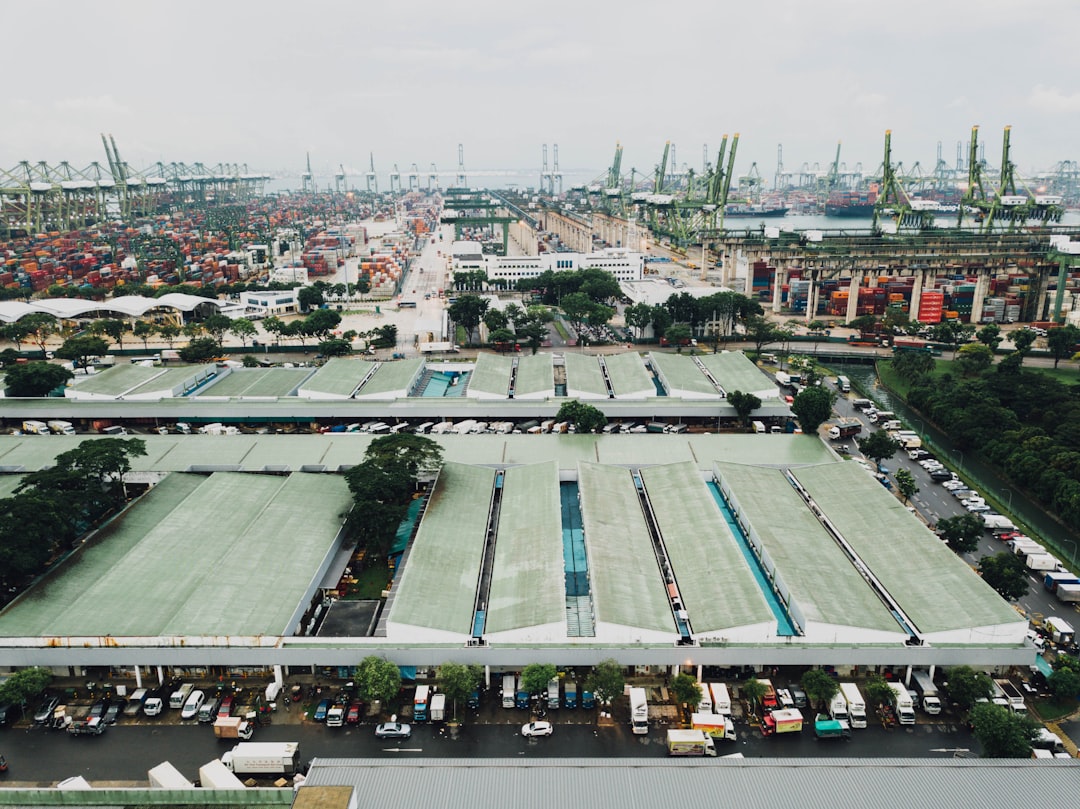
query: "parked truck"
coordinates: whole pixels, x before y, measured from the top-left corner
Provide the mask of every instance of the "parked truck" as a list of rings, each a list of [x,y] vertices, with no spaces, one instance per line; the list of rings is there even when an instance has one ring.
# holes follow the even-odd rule
[[[1068,623],[1062,619],[1052,615],[1045,620],[1045,627],[1049,634],[1052,641],[1057,644],[1067,645],[1073,642],[1075,635],[1073,627]],[[1059,585],[1059,593],[1062,588]]]
[[[181,709],[194,689],[194,684],[190,683],[184,683],[175,691],[171,693],[169,700],[169,707],[172,709]]]
[[[516,682],[515,701],[516,708],[520,710],[528,710],[530,707],[530,693],[524,688],[523,678],[519,675]]]
[[[732,711],[730,694],[726,685],[722,683],[712,683],[708,685],[712,695],[713,712],[719,714],[730,716]]]
[[[1073,583],[1071,582],[1062,582],[1055,589],[1055,594],[1059,600],[1065,603],[1080,603],[1080,582]]]
[[[595,707],[595,696],[593,692],[587,689],[583,689],[581,692],[581,707],[585,710],[593,710]]]
[[[702,713],[713,713],[713,707],[711,691],[707,683],[699,682],[697,684],[701,695],[697,706],[696,711]]]
[[[761,701],[763,709],[768,710],[775,709],[779,707],[776,691],[770,680],[766,679],[759,679],[758,681],[764,688],[764,692]]]
[[[914,701],[904,685],[900,683],[891,682],[887,684],[893,692],[893,702],[899,724],[904,725],[911,725],[915,724]]]
[[[629,690],[630,712],[630,717],[632,732],[637,735],[643,735],[648,733],[648,708],[647,697],[645,689],[640,687],[631,687]]]
[[[797,708],[773,710],[765,714],[762,725],[762,732],[765,737],[781,734],[801,732],[803,724],[803,715]]]
[[[1004,679],[996,679],[995,681],[1007,700],[1010,708],[1017,713],[1026,714],[1027,710],[1022,693],[1010,680]]]
[[[31,420],[27,420],[22,422],[22,433],[29,435],[49,435],[50,431],[46,422]]]
[[[829,706],[829,714],[832,719],[838,720],[847,721],[848,715],[847,703],[843,693],[839,691],[832,699]]]
[[[445,721],[445,715],[446,695],[440,692],[431,695],[430,706],[430,720],[433,722],[440,722]]]
[[[691,719],[691,729],[700,730],[713,738],[736,742],[736,733],[732,717],[713,713],[693,713]]]
[[[1080,579],[1073,573],[1066,571],[1050,571],[1045,574],[1043,584],[1045,589],[1051,592],[1057,592],[1059,585],[1066,584],[1080,584]]]
[[[700,730],[689,729],[668,729],[667,734],[667,748],[670,756],[717,756],[712,737]]]
[[[572,681],[567,681],[564,686],[564,704],[567,709],[575,709],[578,707],[577,688],[577,684]]]
[[[217,758],[199,767],[199,782],[202,789],[222,789],[241,790],[245,788],[243,782],[235,775]]]
[[[550,679],[547,685],[546,702],[548,710],[558,709],[560,706],[560,690],[558,677]]]
[[[828,436],[831,440],[840,440],[853,437],[859,435],[862,429],[862,423],[857,420],[842,420],[829,427]]]
[[[417,685],[415,690],[413,702],[413,722],[424,722],[428,721],[428,708],[430,696],[430,687],[426,685]]]
[[[252,724],[246,721],[242,717],[236,716],[220,717],[214,722],[213,727],[215,736],[220,739],[230,739],[251,740],[253,733],[253,728]]]
[[[942,706],[938,690],[928,672],[918,671],[913,671],[911,680],[915,691],[919,697],[922,708],[927,714],[934,715],[941,714]]]
[[[74,427],[70,422],[59,420],[51,420],[46,423],[48,428],[51,433],[59,435],[75,435],[76,433]]]
[[[867,728],[866,704],[856,684],[850,682],[839,684],[840,690],[847,704],[848,720],[852,728],[857,729]]]
[[[137,715],[142,708],[143,704],[146,699],[149,692],[147,688],[137,688],[130,696],[125,704],[123,711],[124,715],[132,716]]]
[[[222,756],[221,761],[233,774],[268,775],[291,775],[301,770],[299,742],[241,742]]]
[[[851,739],[851,731],[849,723],[845,720],[840,720],[824,714],[818,714],[815,719],[814,729],[816,738],[820,739],[831,738]]]
[[[1061,562],[1055,557],[1048,553],[1034,553],[1026,556],[1025,560],[1025,564],[1028,569],[1038,572],[1055,571],[1061,568]]]
[[[502,707],[508,709],[513,709],[515,706],[515,679],[513,674],[505,674],[502,679],[501,700]]]

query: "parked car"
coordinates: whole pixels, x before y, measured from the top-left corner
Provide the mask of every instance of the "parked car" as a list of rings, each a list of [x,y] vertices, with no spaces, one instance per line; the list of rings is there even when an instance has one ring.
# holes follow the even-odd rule
[[[60,703],[59,698],[52,696],[46,696],[40,704],[33,717],[35,723],[40,724],[51,722],[53,716],[53,712]]]
[[[230,716],[231,714],[233,703],[233,696],[225,696],[222,700],[217,711],[217,718],[225,718]]]
[[[327,714],[332,703],[330,699],[323,699],[316,706],[313,716],[314,721],[325,722]]]
[[[358,702],[354,702],[349,705],[346,717],[346,723],[350,725],[358,725],[361,720],[362,703]]]
[[[544,721],[535,721],[523,725],[521,731],[521,736],[528,737],[551,736],[553,732],[553,727],[551,723]]]
[[[377,725],[375,729],[375,737],[382,739],[407,739],[411,737],[411,725],[397,722],[395,717],[393,721]]]
[[[181,713],[181,719],[191,719],[196,717],[205,699],[204,691],[196,690],[191,692],[183,706]]]
[[[109,699],[102,699],[95,702],[91,707],[88,717],[93,718],[100,719],[104,716],[109,705]]]
[[[116,724],[119,715],[123,707],[123,703],[118,700],[112,700],[107,706],[103,716],[104,723],[109,725]]]

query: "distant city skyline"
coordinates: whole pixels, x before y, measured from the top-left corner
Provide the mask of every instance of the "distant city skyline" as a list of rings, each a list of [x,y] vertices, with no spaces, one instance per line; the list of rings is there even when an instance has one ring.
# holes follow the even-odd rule
[[[826,170],[842,140],[841,162],[869,173],[881,162],[885,129],[893,130],[893,160],[932,173],[940,141],[944,163],[955,166],[957,146],[977,123],[988,163],[999,164],[1003,128],[1012,125],[1012,160],[1024,175],[1051,170],[1059,161],[1080,159],[1080,73],[1072,64],[1080,3],[1051,0],[1032,6],[995,0],[909,1],[900,7],[841,0],[778,0],[766,5],[689,2],[667,6],[635,0],[615,4],[585,4],[554,0],[527,9],[487,0],[453,4],[421,0],[369,5],[315,0],[307,3],[190,0],[181,7],[123,0],[76,3],[43,0],[5,6],[7,76],[0,95],[6,123],[0,135],[0,170],[26,162],[107,163],[99,134],[113,134],[123,159],[138,170],[156,162],[247,163],[249,170],[299,176],[310,152],[313,172],[362,177],[373,154],[378,174],[436,167],[442,176],[456,172],[462,143],[466,173],[499,170],[540,174],[543,144],[559,146],[560,170],[598,176],[609,167],[618,141],[624,148],[622,170],[651,176],[668,140],[677,145],[677,163],[701,170],[704,145],[713,163],[723,134],[741,133],[735,172],[746,175],[754,164],[770,188],[781,144],[786,170],[816,164]]]

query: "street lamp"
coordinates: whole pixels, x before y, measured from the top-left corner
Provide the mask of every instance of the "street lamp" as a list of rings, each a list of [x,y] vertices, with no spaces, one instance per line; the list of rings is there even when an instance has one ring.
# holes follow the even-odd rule
[[[1076,559],[1077,541],[1073,539],[1066,538],[1062,540],[1072,544],[1072,551],[1070,555],[1070,562],[1075,569],[1076,563]]]
[[[960,457],[959,466],[960,464],[960,471],[963,472],[964,470],[964,454],[962,450],[955,450],[955,452],[959,453]]]
[[[1012,493],[1010,489],[1005,488],[1001,491],[1008,494],[1008,503],[1007,507],[1009,512],[1012,513],[1012,506],[1011,502],[1012,498]]]

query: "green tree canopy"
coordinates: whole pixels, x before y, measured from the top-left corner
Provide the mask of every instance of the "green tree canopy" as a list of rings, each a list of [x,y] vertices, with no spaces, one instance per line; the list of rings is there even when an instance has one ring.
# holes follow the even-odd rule
[[[745,425],[749,417],[762,403],[759,397],[751,393],[745,393],[739,390],[735,390],[728,394],[727,399],[728,403],[734,408],[741,422]]]
[[[981,699],[989,699],[992,692],[992,685],[991,678],[984,672],[978,671],[967,665],[948,668],[945,689],[951,701],[956,703],[963,711],[967,711]]]
[[[6,704],[21,705],[32,701],[46,690],[51,682],[53,675],[49,669],[42,667],[32,667],[13,671],[0,685],[0,704]]]
[[[792,406],[792,410],[795,414],[804,433],[809,434],[815,434],[820,426],[831,416],[835,394],[824,386],[813,386],[802,389],[795,397]]]
[[[895,373],[907,382],[912,383],[929,376],[934,370],[936,363],[935,359],[929,352],[921,350],[898,350],[894,355],[891,364]]]
[[[839,686],[836,680],[826,672],[820,669],[810,669],[804,673],[800,680],[803,689],[812,703],[816,703],[824,709],[828,708],[832,700],[839,692]]]
[[[241,340],[242,346],[246,347],[249,339],[253,337],[258,333],[258,329],[254,322],[247,318],[237,318],[232,320],[228,330],[233,335]]]
[[[675,323],[667,328],[664,333],[664,338],[671,344],[675,346],[678,353],[681,353],[683,346],[689,343],[692,338],[692,331],[690,326],[684,323]]]
[[[188,345],[179,350],[179,354],[182,361],[190,363],[204,363],[210,361],[219,355],[221,348],[217,340],[212,337],[199,337],[190,341]]]
[[[993,357],[991,349],[980,343],[973,343],[962,346],[957,353],[955,364],[960,369],[962,374],[969,377],[977,375],[991,366]]]
[[[144,320],[138,320],[133,324],[132,331],[134,337],[141,340],[144,344],[144,350],[148,350],[148,340],[158,331],[154,323]]]
[[[750,315],[745,321],[746,340],[754,344],[755,357],[758,357],[767,345],[783,341],[789,334],[761,315]]]
[[[976,339],[988,348],[992,352],[996,350],[1002,341],[1000,331],[1000,327],[995,323],[987,323],[976,331]]]
[[[983,520],[975,514],[965,514],[941,519],[937,524],[937,531],[944,541],[955,551],[959,553],[970,553],[977,549],[979,540],[984,530]]]
[[[893,697],[893,693],[886,680],[880,675],[875,674],[869,676],[863,689],[863,692],[870,706],[877,706],[891,704]]]
[[[475,332],[488,308],[488,300],[475,295],[467,294],[459,296],[448,308],[448,313],[452,321],[466,330],[470,343],[475,341]]]
[[[739,687],[741,695],[750,705],[752,711],[756,712],[766,691],[766,686],[759,679],[751,678],[742,683]]]
[[[90,357],[106,355],[108,351],[108,342],[102,338],[95,336],[75,336],[67,339],[55,352],[55,357],[71,360],[76,367],[88,367]]]
[[[456,718],[458,704],[466,700],[473,691],[478,690],[483,680],[483,667],[473,664],[469,665],[449,662],[439,666],[438,671],[439,686],[443,692],[454,705],[454,717]]]
[[[1006,600],[1014,601],[1027,594],[1029,588],[1026,568],[1023,557],[1007,552],[1003,552],[992,556],[984,556],[979,562],[979,571],[985,581]]]
[[[920,491],[919,487],[914,477],[910,471],[905,468],[901,468],[896,471],[895,476],[898,491],[902,498],[904,503],[909,502],[911,498]]]
[[[360,697],[367,702],[378,701],[383,704],[389,703],[397,696],[401,685],[401,677],[399,667],[386,659],[372,655],[364,658],[356,668],[356,681]]]
[[[593,693],[598,701],[603,705],[610,705],[612,701],[624,692],[625,682],[621,665],[615,659],[606,659],[597,664],[590,673],[585,682],[585,688]]]
[[[970,715],[974,734],[981,744],[983,758],[1029,758],[1031,754],[1031,744],[1037,734],[1038,725],[1030,718],[1016,713],[1008,708],[992,703],[977,703],[971,710]]]
[[[14,397],[44,397],[57,388],[62,386],[75,375],[62,366],[46,362],[30,362],[25,364],[4,367],[5,379],[8,395]]]
[[[691,674],[681,672],[671,679],[670,686],[678,705],[685,705],[690,707],[691,711],[695,710],[700,703],[703,695],[703,688]]]
[[[590,433],[602,429],[608,422],[602,411],[592,405],[576,400],[566,400],[560,407],[556,415],[556,420],[572,422],[575,426],[575,431],[579,433]]]
[[[327,357],[331,357],[346,356],[352,353],[352,347],[348,340],[341,339],[328,339],[319,343],[317,347],[319,353]]]
[[[877,430],[865,437],[855,439],[863,455],[880,465],[882,461],[893,457],[899,448],[899,443],[883,430]]]
[[[1054,368],[1058,367],[1059,360],[1071,357],[1076,351],[1076,347],[1080,340],[1080,329],[1070,324],[1060,327],[1048,329],[1046,338],[1049,351],[1054,360]]]
[[[557,676],[557,670],[554,664],[547,664],[533,663],[525,666],[522,670],[522,688],[531,695],[541,694],[546,692],[548,682]]]

